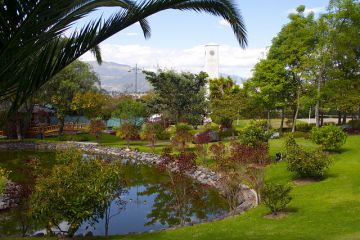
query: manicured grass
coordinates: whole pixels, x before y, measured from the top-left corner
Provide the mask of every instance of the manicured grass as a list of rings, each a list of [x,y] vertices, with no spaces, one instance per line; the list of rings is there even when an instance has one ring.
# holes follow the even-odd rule
[[[289,206],[290,215],[283,219],[267,219],[263,217],[269,212],[264,206],[260,206],[247,212],[243,215],[219,221],[178,229],[146,234],[139,234],[124,236],[114,236],[110,239],[124,239],[128,240],[143,239],[149,240],[174,239],[243,239],[261,239],[265,240],[292,239],[345,239],[360,239],[360,148],[360,136],[350,136],[341,154],[332,154],[334,162],[324,180],[300,186],[294,186],[292,193],[293,199]],[[268,167],[266,173],[266,180],[292,184],[292,176],[286,169],[286,164],[282,162]],[[280,151],[284,139],[271,140],[271,153]],[[308,140],[301,139],[297,141],[308,148],[315,148]]]

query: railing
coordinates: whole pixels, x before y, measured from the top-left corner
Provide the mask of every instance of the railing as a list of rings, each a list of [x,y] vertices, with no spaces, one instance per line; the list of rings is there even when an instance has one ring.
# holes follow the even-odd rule
[[[60,130],[61,125],[52,125],[50,126],[42,126],[34,127],[30,128],[27,132],[28,135],[30,135],[34,136],[40,134],[44,134],[45,136],[55,134],[59,132]],[[83,132],[87,130],[87,125],[85,124],[65,124],[63,129],[66,133],[66,131],[70,131]]]

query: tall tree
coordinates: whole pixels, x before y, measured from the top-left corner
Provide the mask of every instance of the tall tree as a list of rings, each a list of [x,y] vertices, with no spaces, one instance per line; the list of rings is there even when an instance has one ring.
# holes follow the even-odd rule
[[[239,118],[241,114],[244,107],[244,99],[245,101],[244,93],[236,83],[229,77],[227,78],[222,77],[210,80],[210,96],[211,116],[212,120],[217,123],[222,125],[223,127],[232,129],[232,125],[233,121]]]
[[[181,121],[187,121],[195,126],[201,123],[202,119],[206,114],[207,107],[205,95],[205,89],[207,74],[201,71],[199,74],[185,73],[177,73],[173,71],[161,71],[158,73],[144,71],[146,78],[154,88],[155,96],[148,104],[153,107],[156,112],[161,113],[164,118],[167,118],[177,123]]]
[[[66,115],[78,113],[82,113],[82,108],[74,108],[74,100],[77,94],[82,94],[89,91],[99,91],[98,85],[100,81],[96,74],[91,70],[89,65],[80,61],[76,61],[70,65],[58,74],[40,89],[38,94],[38,98],[43,105],[50,104],[54,108],[56,116],[59,120],[60,124],[60,134],[62,134]]]
[[[78,0],[64,0],[60,1],[44,0],[20,0],[16,1],[10,0],[0,1],[0,102],[11,100],[12,104],[10,111],[15,111],[27,98],[59,72],[75,60],[88,51],[99,52],[98,44],[122,30],[134,24],[139,22],[145,37],[150,37],[150,27],[146,18],[161,11],[169,9],[203,12],[224,18],[231,26],[241,46],[245,47],[247,43],[245,26],[235,3],[230,0],[145,0],[138,1],[120,0],[90,0],[86,1]],[[70,29],[72,24],[100,7],[116,7],[118,11],[106,19],[102,17],[92,20],[79,29],[75,31],[67,38],[63,38],[64,32]]]
[[[300,105],[300,97],[304,80],[304,58],[311,53],[315,45],[314,22],[314,16],[313,12],[305,16],[305,6],[302,5],[297,8],[297,13],[289,15],[290,22],[284,26],[277,36],[273,40],[268,55],[269,59],[276,59],[283,63],[289,77],[289,85],[294,91],[292,94],[293,124],[292,131],[295,131],[296,125],[296,121],[298,116]]]

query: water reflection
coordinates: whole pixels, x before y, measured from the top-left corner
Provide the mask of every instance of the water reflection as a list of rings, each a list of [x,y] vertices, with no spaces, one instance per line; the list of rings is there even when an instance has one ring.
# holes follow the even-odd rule
[[[121,186],[119,186],[120,192],[116,195],[115,199],[109,199],[106,206],[101,213],[97,213],[91,220],[83,222],[77,231],[75,235],[84,235],[90,232],[94,235],[109,235],[156,230],[171,226],[183,225],[219,216],[225,213],[226,209],[226,205],[224,201],[215,190],[200,185],[182,176],[176,175],[146,166],[141,166],[128,163],[123,164],[122,173],[123,180]],[[21,209],[20,207],[0,214],[0,236],[19,236],[32,234],[41,229],[41,225],[33,223],[29,224],[29,218],[25,222],[21,219],[27,215],[27,209]],[[0,163],[14,162],[15,157],[17,163],[12,166],[17,167],[25,161],[29,153],[19,156],[19,154],[11,154],[5,160]],[[50,153],[47,155],[42,153],[41,160],[46,162],[54,156]],[[52,168],[51,164],[47,164],[47,168]],[[10,221],[2,221],[6,219]]]

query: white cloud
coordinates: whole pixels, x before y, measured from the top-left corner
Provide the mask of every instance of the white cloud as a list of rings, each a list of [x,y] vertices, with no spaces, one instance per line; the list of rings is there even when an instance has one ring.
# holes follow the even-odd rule
[[[230,27],[230,25],[226,20],[222,19],[219,21],[219,25],[223,27]]]
[[[139,34],[135,32],[129,32],[125,34],[128,36],[136,36]]]
[[[146,46],[138,45],[101,44],[102,55],[104,61],[109,61],[132,66],[136,64],[143,68],[150,69],[157,69],[158,67],[168,69],[172,69],[178,71],[183,71],[198,72],[204,70],[205,56],[205,47],[202,45],[186,49],[176,49],[154,48]],[[243,77],[251,77],[251,70],[261,57],[263,57],[266,51],[264,48],[248,49],[244,50],[239,47],[235,47],[227,45],[222,45],[220,48],[220,71],[221,73],[237,75]],[[93,61],[94,57],[90,53],[86,53],[80,58],[85,61]]]
[[[313,14],[318,14],[322,13],[326,11],[326,8],[324,7],[316,7],[312,8],[305,8],[305,12],[304,12],[306,15],[310,13],[311,12],[315,13]],[[289,9],[286,13],[288,14],[293,13],[297,13],[296,9]]]

